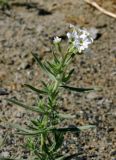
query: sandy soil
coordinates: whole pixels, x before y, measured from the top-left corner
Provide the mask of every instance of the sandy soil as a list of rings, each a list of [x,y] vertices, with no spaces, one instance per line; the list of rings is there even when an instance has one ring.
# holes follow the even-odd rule
[[[15,0],[10,2],[10,7],[5,9],[1,8],[0,13],[0,144],[4,141],[4,145],[0,146],[0,152],[1,156],[14,156],[18,158],[21,154],[24,159],[33,160],[29,157],[29,153],[22,145],[24,140],[22,136],[14,135],[14,130],[7,127],[8,123],[17,123],[23,125],[27,124],[29,119],[33,118],[34,114],[28,111],[8,103],[5,99],[14,97],[32,105],[37,96],[22,86],[25,82],[40,87],[41,85],[40,81],[43,75],[36,65],[30,52],[36,52],[44,60],[51,57],[51,51],[50,47],[54,36],[59,36],[63,38],[64,44],[66,41],[65,33],[67,32],[69,24],[71,23],[78,26],[86,28],[95,35],[95,40],[91,48],[90,55],[88,52],[84,55],[76,57],[71,67],[75,67],[75,72],[69,85],[88,87],[100,87],[101,91],[92,92],[84,94],[74,94],[67,92],[63,93],[62,104],[60,109],[62,112],[69,113],[78,117],[73,120],[64,122],[65,127],[66,126],[74,124],[77,126],[88,124],[92,124],[96,125],[96,129],[83,132],[78,136],[76,135],[67,135],[69,140],[66,140],[63,149],[63,153],[73,153],[77,152],[81,155],[75,159],[84,160],[116,160],[116,105],[116,50],[116,20],[101,13],[99,11],[87,4],[82,0],[30,0],[29,2],[25,0]],[[116,5],[115,0],[109,0],[105,1],[95,0],[104,8],[115,13]]]

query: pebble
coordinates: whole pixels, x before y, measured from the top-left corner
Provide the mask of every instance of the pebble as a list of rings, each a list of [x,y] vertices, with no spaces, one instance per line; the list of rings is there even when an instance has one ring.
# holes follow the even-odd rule
[[[18,112],[16,115],[16,118],[22,118],[23,117],[23,113]]]
[[[102,97],[98,95],[98,94],[94,92],[90,92],[86,97],[87,99],[91,100],[100,99],[98,100],[102,99]]]
[[[2,157],[6,158],[10,156],[9,152],[5,151],[6,152],[2,152],[1,155]]]
[[[43,30],[43,26],[42,25],[38,25],[36,28],[37,33],[40,34],[42,31]]]
[[[0,81],[4,80],[5,79],[7,75],[5,71],[0,70]],[[2,63],[1,60],[0,63]]]
[[[21,64],[18,68],[18,70],[25,69],[31,68],[30,67],[30,66],[29,62],[25,62],[21,63]]]
[[[8,95],[9,94],[7,90],[8,89],[2,88],[0,88],[0,96],[3,95]]]
[[[103,99],[102,99],[98,101],[97,104],[98,105],[102,105],[103,104],[105,100]]]

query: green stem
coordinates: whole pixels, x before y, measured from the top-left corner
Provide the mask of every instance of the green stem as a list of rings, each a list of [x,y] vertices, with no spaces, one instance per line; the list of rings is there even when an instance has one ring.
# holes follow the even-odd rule
[[[41,145],[40,146],[42,152],[43,150],[44,140],[44,136],[45,135],[41,134]]]
[[[56,79],[54,86],[53,92],[54,92],[58,89],[60,82],[60,81]]]
[[[54,97],[53,94],[57,92],[58,90],[59,92],[59,87],[62,83],[62,79],[66,72],[68,65],[71,61],[71,54],[68,50],[67,53],[63,56],[62,54],[61,65],[61,70],[64,70],[59,74],[57,75],[55,81],[52,83],[54,83],[54,87],[52,91],[53,92],[48,95],[48,96],[51,100],[52,104],[51,102],[51,111],[50,115],[48,113],[47,118],[47,120],[45,124],[44,122],[44,127],[47,127],[48,123],[49,119],[51,123],[51,125],[55,125],[53,115],[52,117],[48,117],[51,115],[55,113],[53,112],[58,109],[53,107],[56,106],[56,101],[57,97]],[[43,146],[49,133],[45,133],[47,134],[41,134],[41,151],[43,151]],[[52,159],[51,156],[52,155],[48,155],[49,158]],[[60,54],[61,54],[60,48],[59,50]],[[49,152],[49,147],[48,150]],[[45,118],[44,119],[45,121]]]

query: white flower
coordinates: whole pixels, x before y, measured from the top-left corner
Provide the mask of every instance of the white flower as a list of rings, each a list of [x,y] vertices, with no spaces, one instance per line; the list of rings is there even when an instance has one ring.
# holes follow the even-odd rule
[[[73,25],[71,23],[69,27],[74,29],[76,27]]]
[[[53,41],[53,42],[57,44],[61,42],[61,38],[60,38],[57,36],[56,36]]]
[[[77,48],[79,52],[79,53],[84,50],[88,48],[88,45],[92,43],[92,42],[89,38],[85,37],[83,38],[85,39],[79,38],[80,39],[75,39],[73,43],[76,49]]]
[[[75,31],[77,30],[73,27],[75,26],[72,26],[73,30],[70,34],[68,31],[67,36],[69,40],[70,41],[71,41],[74,46],[78,51],[79,53],[88,48],[88,45],[92,43],[93,41],[92,37],[90,36],[89,32],[85,31],[87,30],[78,29],[78,31]]]
[[[72,38],[72,34],[68,32],[67,35],[68,39],[71,40]]]
[[[81,39],[85,40],[86,39],[87,41],[87,38],[90,42],[91,44],[93,42],[93,38],[91,37],[89,32],[85,30],[80,30],[81,35],[80,36]]]
[[[71,33],[69,33],[68,31],[67,36],[69,40],[70,41],[74,40],[79,38],[79,37],[76,31],[75,30]]]

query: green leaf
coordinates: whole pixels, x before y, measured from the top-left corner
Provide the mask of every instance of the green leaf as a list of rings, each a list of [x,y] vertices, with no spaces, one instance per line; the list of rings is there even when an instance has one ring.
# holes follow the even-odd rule
[[[48,61],[47,60],[47,64],[50,68],[54,69],[55,65],[53,64]]]
[[[56,128],[52,129],[53,131],[58,132],[80,132],[80,129],[77,127],[68,127],[64,128]]]
[[[82,131],[88,129],[92,129],[93,127],[93,129],[97,127],[94,125],[86,125],[84,126],[77,127]]]
[[[35,107],[37,108],[33,107],[29,107],[26,105],[16,100],[10,99],[8,99],[6,100],[17,105],[23,108],[36,112],[40,112],[39,108]]]
[[[41,68],[42,69],[45,71],[44,63],[43,65],[42,63],[38,57],[37,54],[33,53],[32,54],[37,63]]]
[[[63,78],[63,82],[67,82],[70,78],[72,74],[74,71],[74,69],[71,69],[66,77]]]
[[[51,79],[55,79],[55,76],[54,78],[53,74],[48,67],[44,64],[42,64],[42,63],[38,57],[37,54],[32,53],[32,54],[34,57],[37,63],[41,68],[42,69],[49,75]]]
[[[11,0],[0,0],[0,5],[3,7],[10,7],[9,1]]]
[[[41,81],[41,82],[45,88],[47,88],[47,84],[43,81]]]
[[[49,146],[50,144],[49,151],[53,153],[53,152],[57,152],[58,149],[61,148],[62,142],[63,144],[63,140],[64,138],[63,133],[58,132],[54,132],[52,133],[54,138],[51,142],[50,136],[49,138],[48,136]]]
[[[19,125],[15,124],[11,124],[8,126],[16,129],[20,131],[21,132],[16,133],[22,135],[34,135],[32,136],[37,135],[47,132],[46,131],[48,130],[46,129],[41,129],[32,131],[32,130],[24,128]]]
[[[59,64],[60,61],[59,60],[54,52],[55,51],[52,52],[54,57],[54,62],[57,64]]]
[[[48,155],[50,155],[48,147],[46,143],[44,141],[43,147],[42,145],[42,150]]]
[[[71,76],[74,71],[74,68],[70,70],[68,76],[69,78]]]
[[[53,140],[52,142],[51,136],[50,138],[48,134],[47,136],[47,140],[50,147],[51,146],[53,145]]]
[[[44,66],[46,70],[47,71],[49,76],[52,75],[54,78],[55,75],[54,74],[47,65]]]
[[[47,62],[48,68],[50,68],[53,74],[56,75],[60,73],[61,73],[61,64],[53,64],[48,61]]]
[[[46,106],[43,101],[44,100],[40,100],[38,103],[38,107],[41,112],[45,114],[45,112],[46,114],[48,110],[46,110]]]
[[[78,127],[80,126],[76,127],[77,126],[71,127],[57,128],[53,128],[52,130],[56,132],[77,132],[81,133],[79,132],[87,129],[92,129],[93,127],[93,129],[97,126],[93,125],[85,125],[87,126],[82,126]]]
[[[40,122],[35,120],[31,120],[32,124],[36,126],[37,128],[39,124],[40,126]]]
[[[0,157],[0,160],[14,160],[16,159],[8,158]]]
[[[9,158],[5,158],[0,156],[0,160],[25,160],[23,159],[19,159]]]
[[[0,137],[0,149],[6,144],[7,136],[7,134],[5,134],[3,139],[3,137]]]
[[[59,113],[59,115],[61,118],[68,119],[73,119],[77,117],[75,115],[65,114]]]
[[[95,89],[91,88],[78,88],[62,85],[64,86],[60,86],[62,87],[69,90],[77,92],[84,92],[93,91]]]
[[[28,84],[26,84],[24,85],[37,93],[43,94],[46,95],[47,93],[47,92],[36,88]]]
[[[56,158],[56,160],[71,160],[73,158],[78,156],[78,154],[73,154],[71,155],[67,153],[67,154],[64,155],[60,157]]]
[[[55,134],[55,140],[56,144],[53,151],[55,152],[56,151],[60,148],[63,142],[64,138],[63,134],[60,132],[61,133],[57,132]]]

